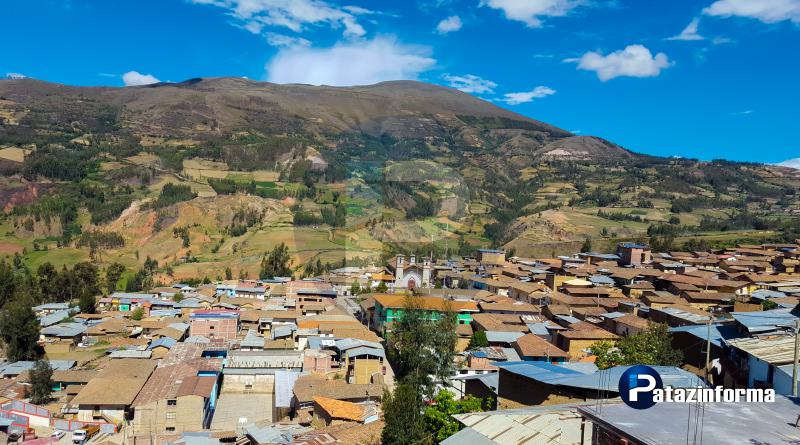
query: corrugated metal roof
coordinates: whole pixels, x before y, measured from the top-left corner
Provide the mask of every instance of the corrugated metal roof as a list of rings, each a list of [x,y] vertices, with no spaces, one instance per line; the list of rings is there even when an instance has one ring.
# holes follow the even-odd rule
[[[710,329],[711,331],[711,342],[717,346],[721,346],[723,340],[733,339],[739,336],[735,326],[731,325],[712,324]],[[704,341],[707,341],[709,336],[708,334],[709,328],[707,325],[686,325],[688,326],[674,327],[670,328],[670,332],[686,332]]]
[[[486,337],[489,343],[512,343],[525,334],[521,332],[494,331],[493,331],[486,331]]]
[[[798,317],[792,313],[792,309],[777,309],[759,312],[734,312],[731,314],[735,320],[746,328],[751,333],[772,331],[782,327],[793,326]]]

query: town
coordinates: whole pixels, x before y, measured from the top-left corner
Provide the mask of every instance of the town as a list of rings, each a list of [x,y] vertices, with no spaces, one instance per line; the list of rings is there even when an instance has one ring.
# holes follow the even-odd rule
[[[796,411],[790,397],[797,394],[797,332],[800,322],[800,243],[745,245],[716,250],[655,252],[645,243],[622,242],[613,253],[584,252],[553,258],[508,257],[504,250],[479,249],[470,257],[435,258],[397,254],[385,264],[340,267],[303,280],[280,276],[206,283],[158,285],[144,292],[110,292],[97,295],[88,309],[85,302],[44,303],[26,311],[35,317],[33,341],[44,359],[21,360],[27,328],[20,322],[16,339],[5,346],[9,359],[0,366],[0,428],[10,441],[109,444],[372,444],[392,442],[392,434],[414,434],[417,423],[425,443],[464,444],[556,443],[561,444],[671,443],[700,433],[710,443],[730,443],[750,436],[760,443],[800,439]],[[647,410],[634,410],[620,401],[618,383],[625,370],[636,364],[650,364],[671,388],[770,388],[777,394],[774,403],[658,404]],[[404,409],[403,388],[417,388],[422,409]],[[446,358],[430,368],[424,361],[408,364],[409,357]],[[427,354],[426,336],[436,353]],[[403,341],[421,335],[419,343]]]

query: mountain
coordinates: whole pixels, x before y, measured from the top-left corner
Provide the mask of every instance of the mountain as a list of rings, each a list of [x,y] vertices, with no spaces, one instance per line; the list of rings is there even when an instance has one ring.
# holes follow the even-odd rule
[[[527,256],[576,251],[589,237],[597,249],[609,248],[618,241],[651,239],[665,247],[674,243],[723,243],[786,239],[800,209],[800,170],[760,164],[657,157],[638,154],[597,136],[579,136],[453,89],[417,82],[399,81],[352,87],[281,85],[236,78],[198,78],[180,82],[131,87],[77,87],[26,79],[0,80],[0,208],[0,255],[24,251],[32,264],[54,258],[66,264],[91,257],[99,261],[119,261],[133,269],[148,255],[178,277],[212,276],[228,266],[245,274],[256,274],[261,253],[282,241],[288,244],[297,265],[316,259],[332,263],[375,257],[388,251],[421,249],[442,255],[455,249],[467,254],[476,246],[502,246]]]
[[[467,145],[479,143],[481,129],[494,142],[511,147],[543,148],[546,144],[566,138],[571,139],[552,147],[553,156],[567,157],[574,152],[585,158],[629,153],[605,141],[576,137],[559,128],[518,114],[454,89],[412,81],[395,81],[356,87],[335,87],[300,85],[281,85],[238,78],[208,78],[124,88],[96,87],[73,87],[28,79],[0,81],[0,111],[9,123],[35,128],[50,127],[68,121],[72,130],[80,129],[90,134],[101,134],[112,129],[133,137],[185,138],[206,140],[239,131],[253,131],[265,133],[301,133],[323,138],[353,132],[375,137],[387,135],[396,138],[454,137]]]

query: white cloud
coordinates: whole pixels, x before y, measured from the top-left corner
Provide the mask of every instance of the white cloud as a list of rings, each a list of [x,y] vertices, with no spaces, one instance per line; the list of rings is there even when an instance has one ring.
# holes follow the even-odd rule
[[[529,92],[522,92],[506,93],[503,98],[499,100],[510,105],[516,105],[533,101],[535,99],[543,98],[557,93],[554,89],[544,86],[538,86]]]
[[[311,45],[311,42],[308,40],[300,37],[296,37],[284,35],[278,33],[268,32],[265,36],[268,42],[271,46],[278,47],[307,47]]]
[[[619,50],[604,56],[597,52],[587,52],[579,58],[566,59],[563,61],[577,63],[578,69],[595,71],[600,80],[605,81],[621,76],[636,77],[654,77],[659,75],[662,69],[668,68],[671,64],[666,54],[660,53],[653,56],[649,49],[642,45],[628,45],[624,50]]]
[[[745,111],[741,111],[732,113],[734,115],[738,115],[742,116],[749,115],[754,113],[754,110],[743,110]]]
[[[339,43],[329,48],[313,48],[291,47],[281,49],[266,66],[268,80],[277,83],[304,83],[318,85],[344,86],[373,84],[381,81],[407,79],[416,79],[419,74],[434,66],[437,61],[429,56],[430,50],[424,47],[399,44],[393,37],[377,37],[371,40],[343,43]]]
[[[698,33],[699,22],[699,18],[694,18],[682,31],[681,33],[675,36],[669,38],[666,40],[689,41],[697,41],[704,40],[704,37]]]
[[[125,86],[135,86],[151,84],[160,82],[160,80],[152,75],[148,74],[142,74],[136,71],[128,71],[121,76]]]
[[[703,10],[704,14],[712,16],[727,17],[733,17],[731,16],[754,18],[765,23],[775,23],[788,20],[800,25],[800,0],[718,0]]]
[[[581,5],[587,2],[583,0],[481,0],[480,5],[489,7],[495,9],[502,10],[507,19],[525,23],[529,27],[536,28],[542,26],[542,17],[558,17],[565,16],[572,10]]]
[[[441,77],[448,82],[448,86],[452,87],[464,92],[474,94],[480,94],[493,93],[493,89],[498,86],[496,83],[471,74],[468,74],[461,76],[446,74]]]
[[[227,9],[231,15],[237,19],[243,28],[258,35],[266,26],[283,27],[299,33],[308,24],[317,25],[326,24],[334,28],[343,27],[345,37],[360,37],[366,34],[365,30],[358,22],[355,16],[372,13],[372,11],[358,7],[339,7],[328,3],[322,0],[188,0],[194,3],[211,5]]]
[[[436,28],[437,32],[441,34],[444,34],[460,30],[463,25],[461,20],[459,16],[450,16],[440,21]]]
[[[6,78],[12,80],[18,80],[25,79],[27,76],[23,74],[15,72],[9,72],[7,73],[6,74]]]
[[[777,164],[777,165],[782,166],[789,167],[797,169],[800,169],[800,158],[797,158],[793,159],[787,160]]]

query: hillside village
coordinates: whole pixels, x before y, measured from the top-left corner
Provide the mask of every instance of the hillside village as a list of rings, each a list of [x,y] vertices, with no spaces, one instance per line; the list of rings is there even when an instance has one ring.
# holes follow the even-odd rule
[[[640,334],[657,324],[667,325],[673,348],[681,352],[680,366],[657,366],[660,376],[674,386],[723,385],[729,388],[775,388],[777,403],[753,405],[713,404],[704,409],[705,427],[721,436],[739,434],[738,427],[722,428],[726,416],[759,417],[769,437],[800,437],[788,399],[791,394],[796,322],[800,321],[800,243],[743,246],[711,252],[653,252],[646,244],[620,243],[614,254],[589,252],[555,258],[507,258],[505,251],[481,249],[474,256],[443,259],[398,255],[383,265],[341,268],[309,279],[230,280],[194,287],[179,283],[139,293],[116,292],[96,298],[96,313],[84,313],[67,303],[46,303],[34,308],[40,323],[40,341],[52,370],[50,403],[33,406],[28,398],[33,361],[5,362],[0,365],[0,430],[10,434],[23,429],[42,438],[63,430],[62,443],[69,443],[74,430],[92,431],[89,443],[168,444],[364,444],[379,443],[384,422],[382,400],[396,385],[385,342],[411,305],[434,321],[448,311],[455,313],[456,356],[453,376],[436,384],[457,398],[476,397],[486,400],[486,411],[454,415],[461,430],[441,443],[539,443],[537,435],[546,434],[556,443],[648,443],[660,434],[681,437],[687,428],[685,414],[673,415],[671,404],[659,404],[632,423],[624,421],[632,410],[619,402],[616,383],[627,366],[601,366],[595,346]],[[662,426],[656,432],[646,425],[657,418]]]

